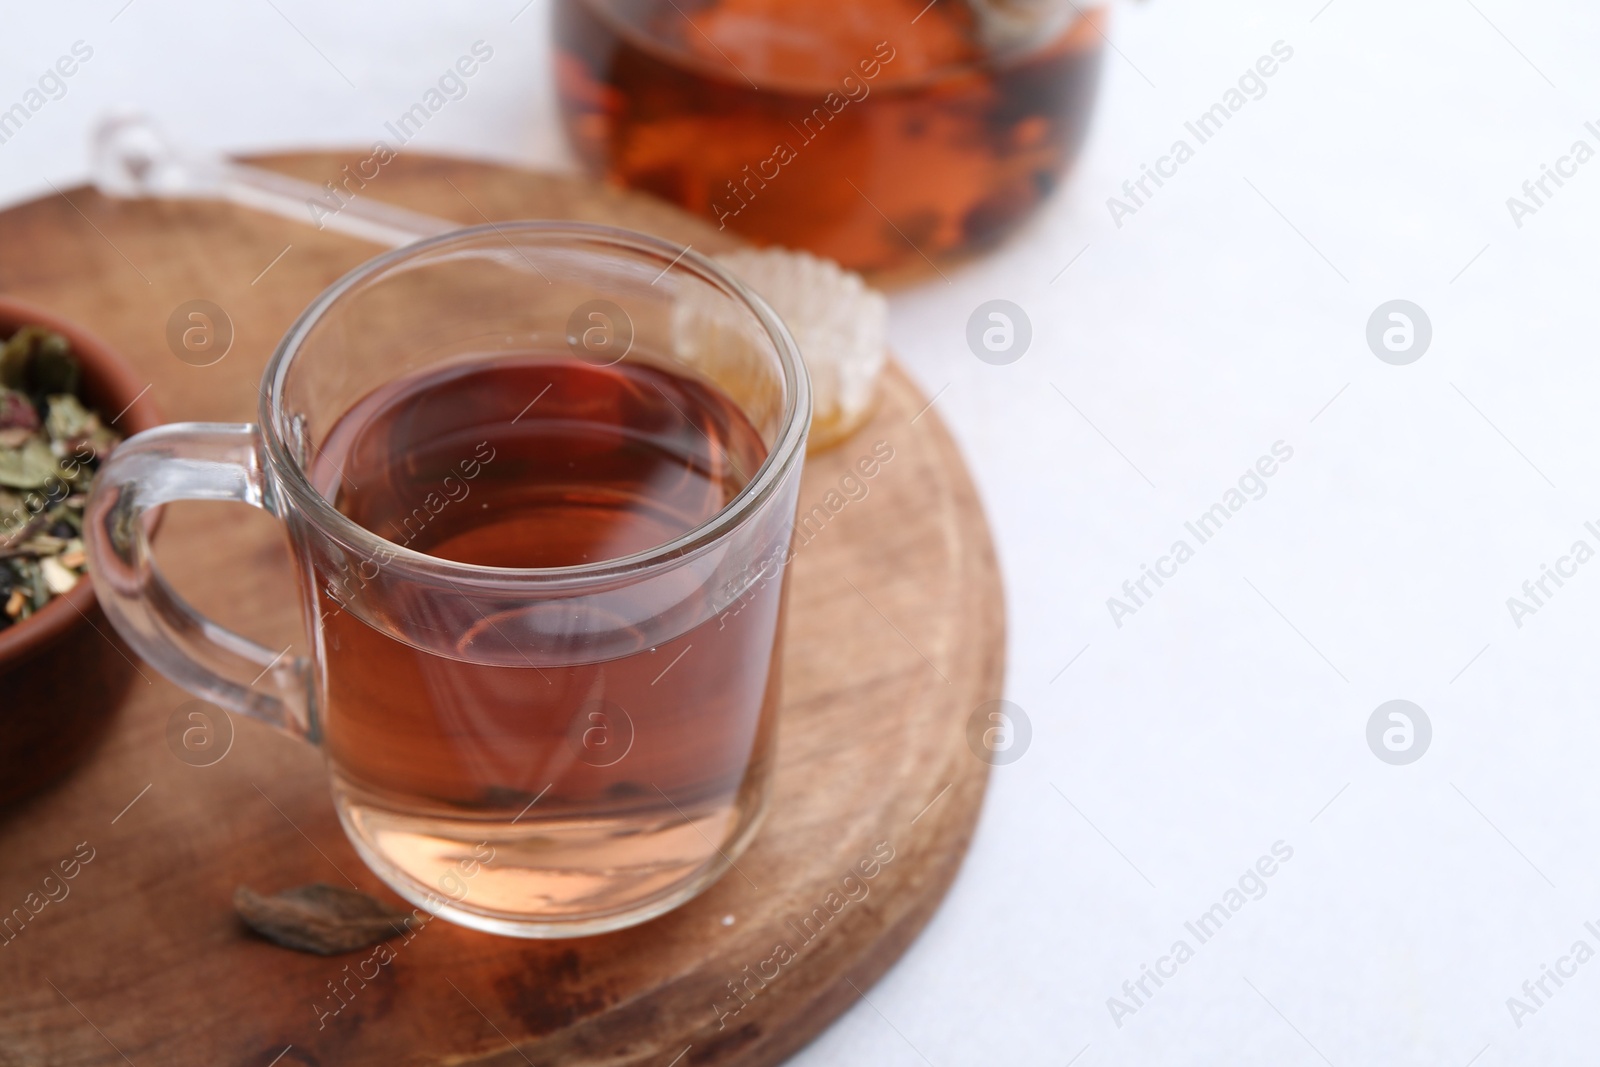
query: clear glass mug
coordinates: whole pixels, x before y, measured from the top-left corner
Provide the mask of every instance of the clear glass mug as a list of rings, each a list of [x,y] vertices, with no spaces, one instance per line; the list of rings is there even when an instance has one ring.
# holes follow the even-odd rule
[[[88,546],[99,600],[116,627],[151,664],[194,694],[322,745],[342,826],[366,864],[411,903],[469,927],[520,937],[581,936],[629,926],[674,908],[724,874],[753,836],[765,803],[773,755],[785,573],[810,414],[809,381],[789,332],[766,304],[702,256],[651,237],[583,224],[528,222],[471,228],[414,244],[367,262],[327,289],[290,329],[265,370],[258,424],[178,423],[136,435],[120,447],[101,473],[88,509]],[[680,536],[618,558],[539,570],[472,565],[417,552],[351,520],[333,500],[328,433],[358,401],[399,380],[488,357],[532,353],[604,367],[630,362],[716,385],[758,433],[765,457],[723,509]],[[196,614],[153,567],[145,534],[147,511],[175,500],[235,500],[268,510],[288,525],[312,655],[289,660]],[[417,501],[418,522],[444,507],[467,508],[497,456],[511,456],[524,397],[510,395],[474,409],[470,446],[433,499]]]

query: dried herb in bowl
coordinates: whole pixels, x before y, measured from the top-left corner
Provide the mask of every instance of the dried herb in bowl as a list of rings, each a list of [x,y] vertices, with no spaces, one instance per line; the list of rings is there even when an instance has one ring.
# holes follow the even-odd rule
[[[24,326],[0,346],[0,631],[42,609],[51,598],[71,590],[84,575],[86,562],[82,535],[84,508],[99,463],[121,439],[80,398],[82,371],[68,338],[42,327]]]

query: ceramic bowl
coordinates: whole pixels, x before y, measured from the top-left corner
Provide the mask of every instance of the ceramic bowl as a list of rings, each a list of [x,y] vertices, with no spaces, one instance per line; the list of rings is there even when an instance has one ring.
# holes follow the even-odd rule
[[[137,675],[133,657],[98,608],[91,579],[86,575],[68,592],[54,598],[33,616],[0,631],[0,806],[15,801],[58,778],[84,758],[99,739],[126,690]],[[0,339],[8,338],[23,326],[38,325],[67,336],[82,367],[84,403],[126,437],[162,422],[145,388],[149,385],[115,350],[77,324],[20,301],[0,296]]]

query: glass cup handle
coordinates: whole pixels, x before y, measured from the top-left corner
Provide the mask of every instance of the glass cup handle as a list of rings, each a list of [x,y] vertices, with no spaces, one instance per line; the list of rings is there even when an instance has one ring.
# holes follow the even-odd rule
[[[239,501],[274,512],[269,503],[258,428],[253,424],[175,423],[139,433],[118,446],[98,472],[86,513],[85,528],[89,562],[99,603],[117,630],[140,655],[170,679],[199,697],[310,739],[310,666],[304,657],[287,657],[230,631],[199,614],[167,582],[151,559],[144,515],[151,509],[178,500]]]

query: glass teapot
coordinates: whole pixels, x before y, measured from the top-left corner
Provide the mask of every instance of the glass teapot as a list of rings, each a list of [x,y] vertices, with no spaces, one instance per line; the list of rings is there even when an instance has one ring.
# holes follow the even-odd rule
[[[1083,138],[1094,98],[1103,42],[1104,6],[1071,0],[860,0],[825,6],[796,0],[557,0],[554,9],[559,97],[568,134],[585,165],[615,183],[655,194],[760,243],[808,250],[860,271],[920,270],[994,244],[1032,213],[1059,181]]]

